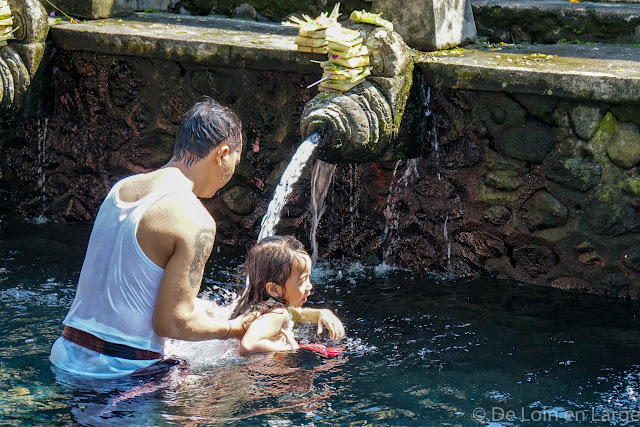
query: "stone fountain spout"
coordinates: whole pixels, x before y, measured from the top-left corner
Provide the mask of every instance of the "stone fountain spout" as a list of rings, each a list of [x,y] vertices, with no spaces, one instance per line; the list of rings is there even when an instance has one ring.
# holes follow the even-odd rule
[[[394,145],[394,140],[399,130],[413,77],[413,58],[411,50],[397,33],[384,28],[366,24],[349,23],[344,26],[360,31],[369,50],[371,69],[371,76],[364,82],[345,93],[329,92],[322,92],[306,104],[302,117],[300,128],[303,139],[316,132],[322,133],[322,140],[316,149],[315,156],[330,163],[353,163],[386,160],[404,156],[401,146]]]
[[[27,98],[28,89],[44,55],[46,38],[49,29],[46,11],[38,0],[9,0],[8,3],[13,17],[14,39],[10,40],[8,45],[0,47],[0,114],[7,115],[14,114],[22,109]]]

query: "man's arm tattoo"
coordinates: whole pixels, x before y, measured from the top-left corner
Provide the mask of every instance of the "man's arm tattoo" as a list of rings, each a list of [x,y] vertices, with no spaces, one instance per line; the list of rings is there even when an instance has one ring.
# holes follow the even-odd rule
[[[195,243],[195,254],[189,272],[189,280],[192,287],[195,288],[200,286],[206,262],[210,256],[214,240],[214,233],[209,229],[202,229],[197,232]]]

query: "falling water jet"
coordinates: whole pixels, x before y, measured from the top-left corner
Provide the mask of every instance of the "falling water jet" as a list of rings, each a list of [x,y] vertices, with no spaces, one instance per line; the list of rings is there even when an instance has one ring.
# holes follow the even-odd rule
[[[48,118],[45,118],[42,125],[39,118],[38,121],[39,132],[38,145],[38,159],[39,163],[37,171],[40,176],[40,181],[41,207],[41,212],[39,216],[36,220],[41,221],[46,221],[46,178],[45,171],[46,149],[46,143],[48,131]]]
[[[447,274],[451,274],[452,273],[451,262],[451,239],[448,232],[448,223],[449,217],[450,216],[446,215],[443,230],[444,238],[447,244],[447,265],[446,270]]]
[[[383,262],[385,265],[393,253],[393,249],[399,238],[393,236],[394,231],[398,229],[400,216],[395,207],[403,190],[408,187],[409,183],[412,182],[419,177],[417,166],[419,159],[417,158],[407,159],[406,168],[403,174],[399,179],[395,179],[401,160],[397,161],[392,176],[392,182],[390,186],[385,209],[384,214],[386,222],[383,234],[383,239],[389,241],[383,255]]]
[[[258,239],[259,241],[266,237],[274,235],[276,226],[279,222],[282,209],[286,203],[288,197],[301,174],[304,166],[320,141],[321,137],[320,132],[314,132],[300,145],[283,174],[275,191],[273,198],[268,206],[267,212],[264,216],[261,224],[261,228]]]
[[[310,234],[310,238],[312,249],[312,264],[315,265],[318,254],[318,246],[316,238],[318,226],[321,218],[324,213],[326,206],[324,202],[336,168],[336,164],[331,164],[318,159],[315,164],[312,174],[311,183],[311,202],[312,218]]]
[[[427,85],[422,74],[418,72],[417,77],[419,89],[419,96],[424,112],[423,114],[424,118],[420,125],[421,138],[428,138],[431,142],[434,155],[434,159],[437,179],[441,181],[440,166],[440,160],[439,143],[437,133],[437,118],[431,109],[431,92],[432,88]]]
[[[358,205],[357,196],[357,192],[354,196],[354,183],[356,179],[357,165],[352,163],[348,165],[350,170],[349,178],[349,203],[350,225],[350,232],[353,233],[354,229],[354,217],[357,216],[357,203]]]

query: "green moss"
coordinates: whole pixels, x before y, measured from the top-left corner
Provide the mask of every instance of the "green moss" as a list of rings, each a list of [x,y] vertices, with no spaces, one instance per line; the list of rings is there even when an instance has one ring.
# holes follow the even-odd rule
[[[480,201],[492,205],[499,204],[511,208],[517,208],[519,200],[519,196],[517,192],[513,192],[497,191],[480,183],[480,190],[478,194]]]
[[[393,128],[390,133],[386,128],[384,133],[396,136],[401,124],[410,90],[413,83],[414,62],[412,60],[402,73],[402,78],[404,78],[404,85],[398,95],[396,105],[393,114]]]
[[[467,51],[465,48],[461,47],[455,47],[448,49],[449,48],[442,49],[435,52],[436,54],[445,56],[452,55],[461,55],[466,53]]]
[[[640,177],[634,177],[624,181],[620,184],[621,190],[628,194],[635,196],[640,196]]]
[[[514,191],[520,186],[520,182],[517,177],[513,171],[503,170],[496,171],[492,171],[488,172],[485,178],[485,183],[489,186],[498,190],[509,191]]]

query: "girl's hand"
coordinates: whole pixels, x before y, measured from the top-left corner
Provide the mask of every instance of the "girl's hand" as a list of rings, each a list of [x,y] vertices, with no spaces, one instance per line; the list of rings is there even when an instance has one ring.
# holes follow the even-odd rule
[[[320,335],[325,327],[328,330],[330,338],[334,340],[338,340],[344,337],[345,332],[344,327],[342,323],[330,310],[326,309],[320,309],[318,316],[318,327],[317,334]]]

